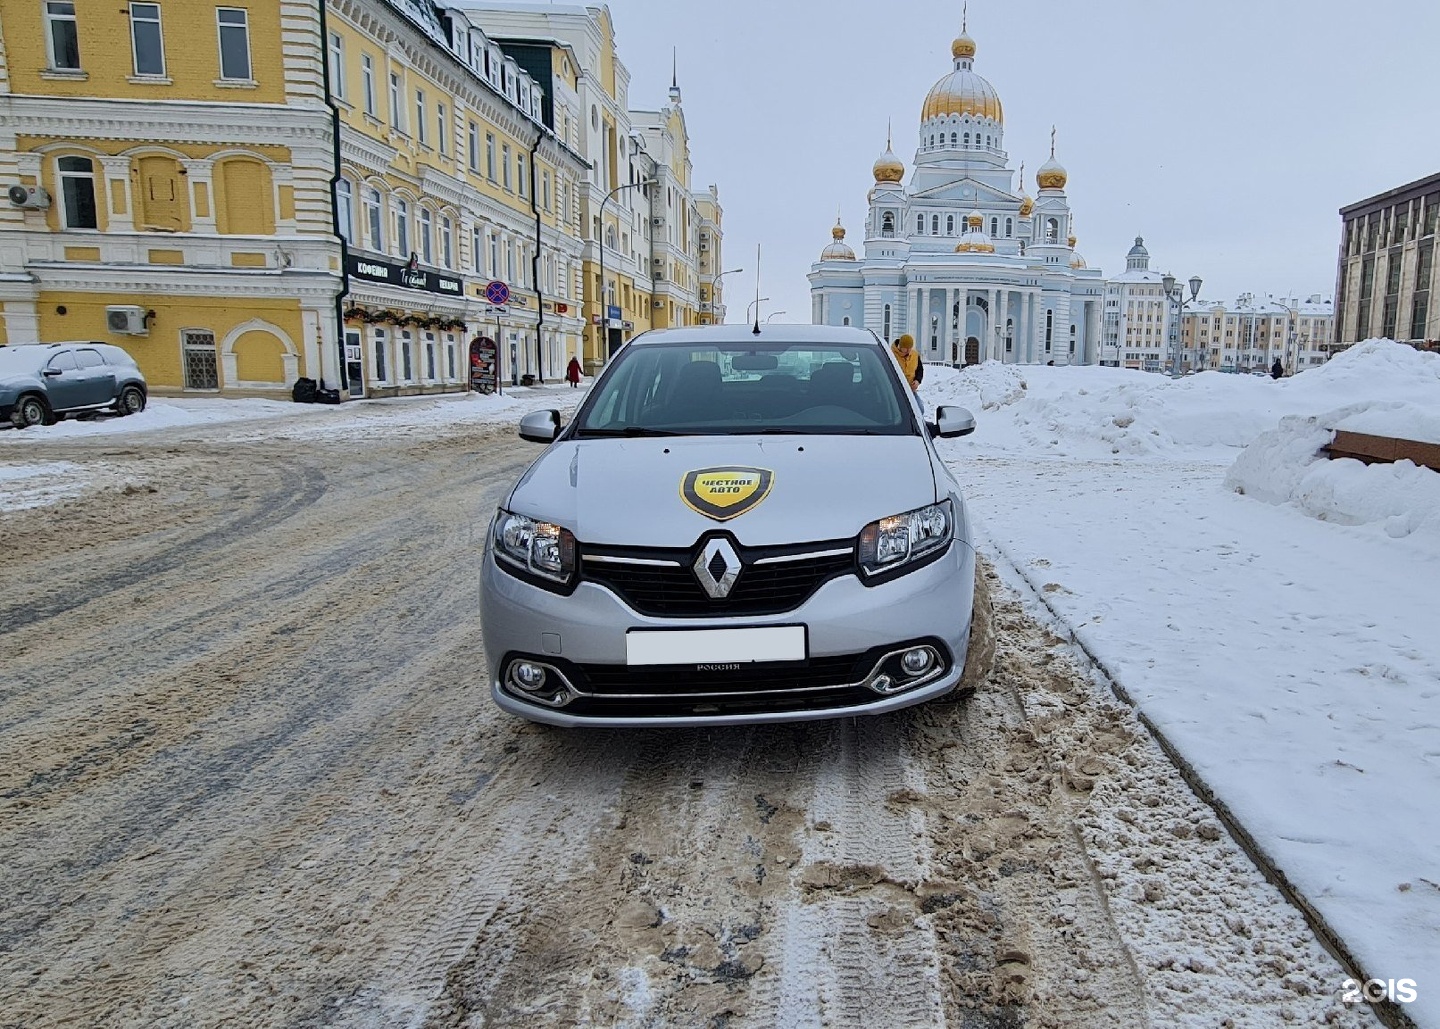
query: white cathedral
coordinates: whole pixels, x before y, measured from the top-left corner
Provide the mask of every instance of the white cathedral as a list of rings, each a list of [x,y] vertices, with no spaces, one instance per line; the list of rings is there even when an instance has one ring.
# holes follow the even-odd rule
[[[923,360],[958,364],[992,360],[1023,364],[1091,364],[1099,362],[1104,281],[1099,269],[1090,269],[1075,248],[1073,218],[1065,191],[1067,172],[1055,158],[1053,130],[1050,159],[1036,172],[1037,197],[1025,192],[1023,163],[1019,177],[1007,164],[1002,103],[993,85],[973,70],[976,45],[964,29],[952,45],[954,69],[931,88],[922,108],[919,142],[909,186],[904,185],[905,168],[889,144],[874,166],[862,260],[844,241],[846,232],[837,219],[831,241],[811,270],[812,323],[864,326],[891,342],[904,332],[912,335]]]

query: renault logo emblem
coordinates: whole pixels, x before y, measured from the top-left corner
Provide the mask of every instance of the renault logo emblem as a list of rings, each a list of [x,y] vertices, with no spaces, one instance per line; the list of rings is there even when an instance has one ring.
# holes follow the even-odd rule
[[[739,557],[731,544],[725,538],[714,538],[706,543],[692,566],[698,580],[709,597],[719,600],[727,597],[734,585],[742,567]]]

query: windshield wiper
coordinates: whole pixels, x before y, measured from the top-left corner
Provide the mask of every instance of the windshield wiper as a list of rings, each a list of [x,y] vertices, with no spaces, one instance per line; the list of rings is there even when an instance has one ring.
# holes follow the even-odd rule
[[[576,438],[628,438],[651,437],[670,437],[687,435],[691,433],[638,426],[628,426],[621,428],[589,428],[577,430]]]

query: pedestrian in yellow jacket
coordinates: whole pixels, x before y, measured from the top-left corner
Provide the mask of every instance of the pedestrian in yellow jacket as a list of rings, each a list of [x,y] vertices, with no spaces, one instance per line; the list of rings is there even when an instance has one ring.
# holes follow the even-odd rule
[[[914,348],[914,340],[910,334],[903,334],[894,342],[893,349],[895,357],[912,389],[918,391],[919,386],[923,379],[923,366],[918,353]]]

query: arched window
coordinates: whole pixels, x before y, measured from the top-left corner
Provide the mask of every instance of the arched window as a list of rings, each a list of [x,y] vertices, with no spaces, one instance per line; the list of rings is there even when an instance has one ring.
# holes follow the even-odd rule
[[[947,215],[946,224],[946,231],[947,235],[953,235],[954,231],[954,215]]]
[[[992,136],[988,133],[985,138],[987,147],[992,147]]]
[[[395,228],[396,253],[403,258],[409,259],[410,246],[409,206],[403,198],[396,197],[395,202]]]
[[[428,265],[433,265],[434,261],[433,228],[433,217],[431,211],[421,206],[418,213],[418,231],[421,261]]]
[[[924,218],[923,213],[917,216],[916,229],[916,234],[924,234]]]
[[[1008,217],[1007,218],[1005,224],[1005,238],[1011,238],[1013,234],[1013,219]]]
[[[365,243],[371,250],[384,252],[383,221],[382,213],[383,205],[380,192],[372,187],[366,187],[363,196],[364,214],[367,233]]]
[[[842,326],[850,326],[851,322],[849,316],[845,316],[842,320]]]
[[[939,217],[938,214],[932,215],[931,230],[932,235],[939,235]]]
[[[992,217],[990,225],[990,234],[992,238],[998,237],[999,231],[999,224],[998,217]]]
[[[1052,243],[1058,241],[1059,236],[1058,221],[1053,217],[1047,219],[1045,225],[1045,241]]]
[[[94,166],[92,160],[85,157],[69,156],[59,158],[57,163],[62,201],[64,227],[70,229],[98,229]]]
[[[952,131],[950,135],[950,144],[953,146],[957,144],[958,140],[958,134]]]
[[[884,212],[882,219],[882,235],[886,237],[893,237],[894,231],[894,215],[890,212]]]
[[[970,145],[970,133],[966,132],[964,135],[964,146],[969,147]]]

